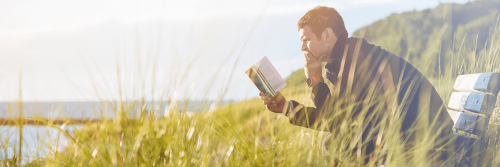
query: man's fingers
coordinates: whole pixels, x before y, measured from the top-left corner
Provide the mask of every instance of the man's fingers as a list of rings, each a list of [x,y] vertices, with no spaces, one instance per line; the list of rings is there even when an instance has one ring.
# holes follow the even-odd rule
[[[282,100],[286,98],[279,92],[277,92],[277,93],[273,100],[277,103],[278,103]]]
[[[278,102],[282,99],[283,99],[283,96],[276,95],[276,96],[271,99],[272,100]]]
[[[261,100],[262,98],[264,104],[268,110],[274,112],[278,112],[282,110],[280,108],[277,104],[281,102],[281,100],[285,99],[283,95],[279,92],[277,92],[277,93],[274,97],[262,96],[261,95]],[[259,95],[261,94],[260,92]]]
[[[307,60],[309,61],[313,61],[317,59],[310,53],[306,53],[305,55],[308,59]]]
[[[307,53],[304,53],[304,57],[307,63],[307,61],[310,61],[310,58]]]

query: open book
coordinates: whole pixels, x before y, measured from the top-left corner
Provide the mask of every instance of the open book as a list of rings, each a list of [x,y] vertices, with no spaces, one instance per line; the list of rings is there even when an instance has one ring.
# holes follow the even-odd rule
[[[274,67],[266,56],[260,60],[256,63],[251,66],[246,72],[246,73],[252,81],[257,87],[261,92],[265,92],[267,96],[274,97],[276,94],[278,92],[286,86],[286,84],[283,78],[282,78]]]

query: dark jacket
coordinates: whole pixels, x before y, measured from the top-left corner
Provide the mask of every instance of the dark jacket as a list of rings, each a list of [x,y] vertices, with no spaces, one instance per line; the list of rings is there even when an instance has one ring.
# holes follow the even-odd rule
[[[328,79],[333,85],[330,89],[326,83],[318,83],[312,89],[311,99],[316,107],[305,107],[292,99],[292,110],[290,114],[290,124],[321,130],[330,131],[335,137],[335,127],[346,121],[352,126],[353,124],[365,126],[363,140],[372,140],[376,133],[382,126],[376,126],[382,123],[387,123],[394,119],[404,119],[400,126],[403,138],[408,139],[407,144],[423,141],[426,133],[441,137],[446,137],[452,133],[453,122],[447,112],[442,100],[433,86],[418,70],[405,60],[377,46],[367,43],[365,39],[353,38],[338,39],[333,49],[328,62],[325,66],[326,70],[324,78]],[[367,147],[367,153],[373,151],[373,145]],[[437,142],[435,146],[441,146]]]

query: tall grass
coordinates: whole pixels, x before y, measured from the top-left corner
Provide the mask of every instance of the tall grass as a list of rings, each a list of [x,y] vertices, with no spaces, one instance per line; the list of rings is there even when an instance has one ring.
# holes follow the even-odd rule
[[[366,109],[361,114],[382,119],[385,124],[369,126],[364,124],[367,120],[362,117],[353,118],[340,114],[332,116],[337,125],[332,129],[333,135],[330,146],[324,153],[322,145],[326,132],[290,125],[287,117],[267,111],[261,100],[255,98],[231,104],[221,108],[213,107],[208,111],[195,114],[184,112],[189,98],[182,99],[184,104],[175,103],[178,97],[173,95],[163,117],[158,117],[156,113],[161,113],[162,103],[151,102],[150,109],[146,108],[146,99],[129,100],[120,92],[120,100],[115,102],[101,101],[105,109],[111,109],[115,116],[112,120],[86,124],[80,129],[70,133],[57,126],[48,126],[60,130],[59,135],[68,138],[68,144],[62,149],[51,149],[55,145],[59,145],[59,139],[54,143],[45,143],[49,153],[44,157],[33,156],[25,165],[36,166],[334,166],[379,166],[383,164],[390,166],[427,166],[438,160],[429,156],[427,151],[432,149],[432,141],[437,138],[431,137],[405,151],[405,139],[400,138],[401,134],[398,128],[402,119],[394,115],[370,115]],[[447,66],[448,72],[430,79],[445,103],[449,100],[455,78],[462,74],[489,72],[500,72],[500,35],[494,33],[485,48],[479,51],[473,50],[465,50],[454,54],[454,58]],[[302,70],[297,70],[286,79],[288,86],[282,92],[287,99],[293,99],[303,103],[307,106],[313,105],[309,98],[309,90],[305,84]],[[486,151],[488,156],[483,157],[484,166],[500,166],[500,149],[497,143],[500,136],[497,129],[499,116],[496,110],[491,119],[489,137],[490,144]],[[365,157],[360,153],[366,144],[361,138],[365,128],[378,129],[383,138],[377,135],[376,156]],[[358,104],[352,103],[343,108],[337,108],[336,113],[347,113]],[[13,160],[20,164],[22,155],[21,148],[29,146],[23,145],[21,136],[18,148],[19,160]],[[122,71],[122,65],[118,65],[117,74],[118,78],[131,73]],[[2,166],[16,165],[5,156]],[[142,82],[139,89],[143,90],[146,82]],[[6,148],[8,144],[4,140],[1,147]],[[125,89],[120,81],[119,90]],[[183,75],[190,73],[188,67]],[[433,136],[427,132],[423,136]],[[366,157],[370,161],[365,164]],[[21,99],[18,106],[22,107]],[[393,111],[402,111],[397,108]],[[417,62],[411,62],[418,66]],[[184,107],[184,111],[178,109]],[[18,127],[22,129],[22,123]]]

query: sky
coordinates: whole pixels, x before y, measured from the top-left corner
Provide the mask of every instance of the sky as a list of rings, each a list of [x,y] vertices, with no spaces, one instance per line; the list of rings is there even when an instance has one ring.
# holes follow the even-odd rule
[[[258,91],[244,74],[246,69],[266,55],[284,78],[294,71],[302,67],[303,61],[296,25],[297,21],[307,10],[319,5],[335,7],[343,17],[347,30],[351,34],[356,30],[395,13],[432,8],[443,2],[465,3],[469,0],[348,0],[326,1],[317,0],[307,1],[292,0],[280,1],[243,0],[239,1],[219,0],[147,1],[125,1],[107,0],[65,1],[48,0],[44,1],[22,1],[0,1],[0,101],[80,101],[115,100],[119,99],[134,100],[142,98],[159,100],[174,99],[215,99],[221,97],[225,99],[241,100],[258,96]]]

